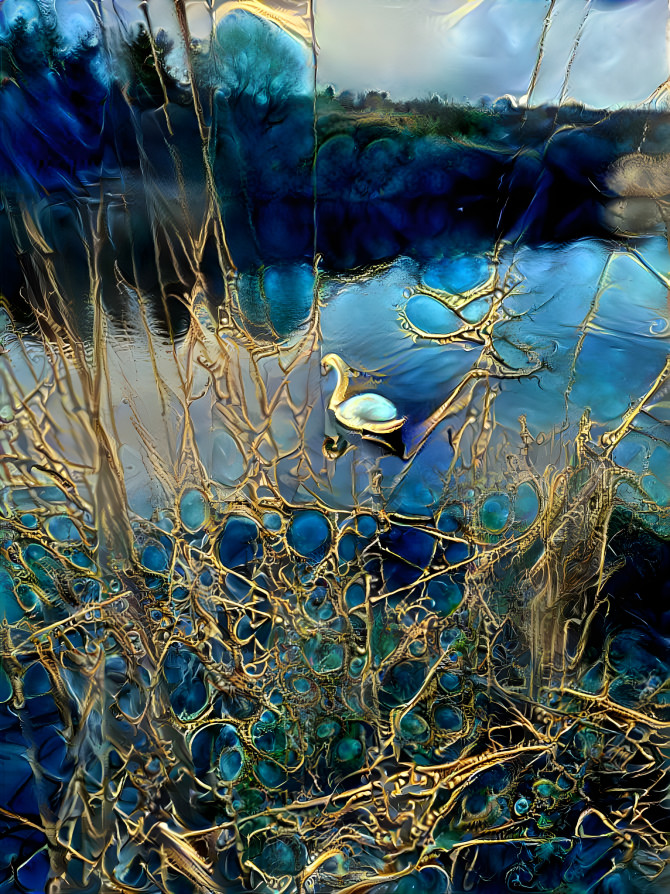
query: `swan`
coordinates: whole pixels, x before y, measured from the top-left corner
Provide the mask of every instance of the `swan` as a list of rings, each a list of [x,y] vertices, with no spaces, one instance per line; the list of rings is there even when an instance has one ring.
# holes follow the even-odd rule
[[[400,415],[394,403],[382,395],[374,392],[363,392],[347,397],[350,378],[359,374],[351,370],[338,354],[330,353],[323,357],[322,366],[326,372],[330,369],[335,370],[337,377],[335,388],[331,396],[328,407],[333,413],[337,422],[346,429],[361,433],[363,437],[368,437],[374,439],[378,436],[388,435],[401,429],[407,418]]]
[[[427,418],[411,424],[407,417],[400,414],[394,403],[382,395],[372,392],[360,392],[347,398],[350,378],[357,376],[358,372],[350,368],[338,354],[330,353],[322,358],[323,371],[335,370],[338,378],[327,408],[333,412],[335,419],[342,428],[359,433],[363,438],[381,443],[406,460],[410,458],[418,451],[434,428],[448,415],[458,413],[467,407],[471,400],[472,386],[481,379],[489,379],[491,369],[474,368],[456,386],[443,404]],[[326,453],[332,458],[340,455],[343,445],[341,437],[335,440],[327,438]]]

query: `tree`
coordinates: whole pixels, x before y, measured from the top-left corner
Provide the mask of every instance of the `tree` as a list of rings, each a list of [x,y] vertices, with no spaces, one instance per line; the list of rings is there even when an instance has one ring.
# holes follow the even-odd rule
[[[305,95],[311,89],[310,76],[310,57],[307,48],[276,25],[245,11],[237,10],[225,17],[214,30],[208,52],[196,57],[197,79],[201,85],[220,89],[233,102],[244,95],[260,106],[276,106],[292,96]]]

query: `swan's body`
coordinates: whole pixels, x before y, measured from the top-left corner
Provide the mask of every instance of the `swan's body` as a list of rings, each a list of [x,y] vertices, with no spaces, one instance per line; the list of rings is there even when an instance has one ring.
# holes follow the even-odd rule
[[[351,397],[338,406],[336,411],[336,417],[343,425],[358,430],[372,427],[376,430],[393,430],[403,424],[403,418],[399,419],[395,405],[385,397],[369,393],[363,393]]]

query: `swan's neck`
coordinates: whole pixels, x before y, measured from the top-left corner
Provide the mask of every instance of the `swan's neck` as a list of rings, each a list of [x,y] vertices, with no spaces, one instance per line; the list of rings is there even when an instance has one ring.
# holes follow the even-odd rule
[[[322,359],[322,363],[325,368],[330,368],[335,370],[337,375],[336,385],[329,402],[329,409],[335,409],[345,398],[349,381],[349,369],[339,355],[332,353],[327,355]]]

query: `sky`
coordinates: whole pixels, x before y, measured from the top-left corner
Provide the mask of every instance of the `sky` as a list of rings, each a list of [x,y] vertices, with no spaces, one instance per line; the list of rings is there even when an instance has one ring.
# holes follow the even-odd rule
[[[670,75],[669,51],[670,11],[668,0],[311,0],[286,0],[185,0],[190,34],[206,41],[212,27],[236,9],[266,16],[310,46],[312,12],[318,47],[317,82],[322,86],[331,85],[338,91],[385,91],[398,100],[439,95],[457,102],[477,103],[483,96],[493,100],[509,94],[522,104],[553,104],[571,99],[601,109],[643,103]],[[18,16],[37,22],[36,8],[55,9],[64,31],[76,35],[95,28],[94,7],[110,22],[119,17],[125,26],[144,20],[140,0],[102,0],[100,8],[84,0],[0,0],[0,33]],[[182,44],[173,0],[152,0],[148,7],[154,29],[164,28]]]
[[[316,35],[319,47],[318,80],[339,90],[361,91],[374,89],[388,92],[395,100],[440,95],[459,101],[476,102],[485,95],[492,99],[509,94],[519,101],[536,105],[570,99],[604,109],[643,102],[669,77],[668,46],[669,9],[667,0],[556,0],[544,38],[544,49],[536,82],[529,96],[549,0],[315,0]]]

